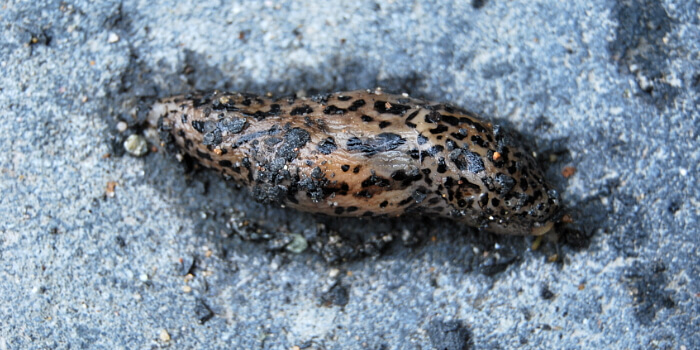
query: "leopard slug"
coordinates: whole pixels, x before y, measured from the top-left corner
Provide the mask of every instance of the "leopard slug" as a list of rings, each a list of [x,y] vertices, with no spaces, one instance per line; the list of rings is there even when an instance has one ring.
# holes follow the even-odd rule
[[[550,230],[561,214],[557,191],[547,184],[534,159],[511,139],[502,128],[482,120],[475,114],[450,105],[385,93],[379,90],[359,90],[320,95],[308,99],[292,97],[275,99],[244,93],[200,92],[161,99],[153,106],[148,117],[149,122],[158,128],[162,143],[170,145],[193,158],[204,167],[212,169],[248,188],[256,200],[267,203],[277,203],[303,211],[350,217],[394,216],[416,214],[445,217],[495,233],[522,235],[541,235]]]

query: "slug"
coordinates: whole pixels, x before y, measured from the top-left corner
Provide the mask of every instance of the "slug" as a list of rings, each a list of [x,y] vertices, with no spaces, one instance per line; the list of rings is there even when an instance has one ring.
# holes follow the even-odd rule
[[[308,99],[293,97],[274,99],[244,93],[226,92],[192,93],[158,100],[149,113],[148,122],[158,128],[162,143],[173,145],[203,166],[214,170],[248,188],[256,200],[266,203],[277,203],[303,211],[349,217],[424,215],[443,217],[495,233],[521,235],[540,235],[549,231],[560,216],[558,192],[545,182],[543,174],[532,157],[513,141],[501,127],[482,120],[475,114],[450,105],[385,93],[379,90],[359,90],[320,95]]]

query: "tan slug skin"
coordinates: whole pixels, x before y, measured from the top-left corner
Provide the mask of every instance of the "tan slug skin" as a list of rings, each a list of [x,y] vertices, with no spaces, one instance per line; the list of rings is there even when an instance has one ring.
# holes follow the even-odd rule
[[[535,161],[500,128],[482,120],[474,114],[452,106],[370,90],[357,90],[316,96],[312,98],[283,98],[275,100],[244,93],[195,93],[165,98],[154,105],[149,115],[149,122],[158,126],[162,142],[175,145],[205,167],[213,169],[247,187],[258,201],[279,203],[303,211],[350,217],[395,216],[413,214],[445,217],[495,233],[522,235],[538,235],[548,232],[560,210],[557,192],[548,185]]]

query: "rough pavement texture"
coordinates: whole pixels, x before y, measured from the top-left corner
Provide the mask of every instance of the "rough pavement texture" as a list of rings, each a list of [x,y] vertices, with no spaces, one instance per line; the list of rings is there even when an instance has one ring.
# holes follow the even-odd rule
[[[700,3],[686,0],[502,1],[248,1],[235,2],[166,1],[154,6],[142,1],[3,2],[0,14],[0,272],[0,349],[134,348],[421,349],[567,348],[700,349],[699,173],[700,169]],[[533,238],[498,237],[430,218],[369,221],[331,219],[260,205],[212,173],[189,169],[161,148],[139,159],[124,153],[121,144],[128,134],[141,133],[142,114],[151,99],[193,89],[224,89],[276,94],[307,93],[377,87],[463,106],[520,132],[546,167],[576,222],[538,244]]]

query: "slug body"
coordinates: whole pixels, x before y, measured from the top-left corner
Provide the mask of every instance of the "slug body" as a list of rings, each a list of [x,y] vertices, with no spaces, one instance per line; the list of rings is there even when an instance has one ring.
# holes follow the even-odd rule
[[[551,228],[559,210],[558,195],[545,181],[533,158],[511,140],[502,129],[482,120],[474,114],[451,106],[377,91],[360,90],[321,95],[309,99],[289,97],[275,100],[244,93],[196,93],[165,98],[154,105],[149,116],[150,123],[158,126],[162,142],[173,144],[205,167],[213,169],[247,187],[258,201],[279,203],[299,210],[337,216],[369,217],[382,215],[395,216],[415,213],[449,218],[496,233],[527,235],[541,235]]]

